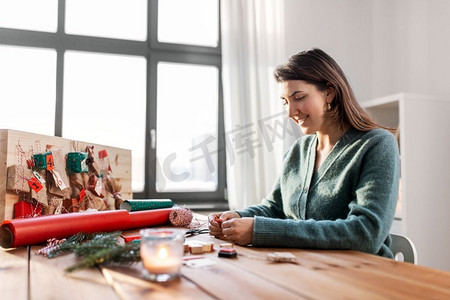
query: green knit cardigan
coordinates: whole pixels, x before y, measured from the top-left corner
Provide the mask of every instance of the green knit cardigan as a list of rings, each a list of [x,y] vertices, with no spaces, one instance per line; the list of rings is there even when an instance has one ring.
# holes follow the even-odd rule
[[[389,231],[392,224],[398,196],[399,176],[399,151],[397,142],[393,134],[382,128],[364,132],[351,128],[341,137],[318,170],[314,172],[317,138],[315,134],[301,137],[284,156],[281,173],[269,195],[258,205],[251,206],[244,210],[236,211],[243,217],[254,217],[253,246],[287,247],[325,249],[350,249],[392,258],[393,254],[389,249],[391,241]]]

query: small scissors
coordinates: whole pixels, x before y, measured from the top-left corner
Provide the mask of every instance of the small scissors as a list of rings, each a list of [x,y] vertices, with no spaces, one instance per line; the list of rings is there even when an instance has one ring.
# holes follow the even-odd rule
[[[205,228],[201,229],[190,229],[186,232],[185,236],[188,237],[194,236],[195,235],[209,233],[209,229],[208,228]]]

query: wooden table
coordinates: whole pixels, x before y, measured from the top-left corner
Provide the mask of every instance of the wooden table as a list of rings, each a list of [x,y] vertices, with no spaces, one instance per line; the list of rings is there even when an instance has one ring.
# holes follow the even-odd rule
[[[280,299],[450,299],[450,273],[383,258],[353,251],[338,251],[236,247],[239,256],[233,259],[217,257],[219,244],[223,242],[207,234],[187,238],[191,240],[214,241],[216,252],[203,254],[209,259],[214,260],[215,264],[207,267],[197,268],[182,267],[182,277],[178,280],[163,284],[146,281],[141,277],[142,263],[138,263],[130,267],[102,267],[83,270],[66,275],[63,270],[77,261],[72,254],[51,259],[35,254],[36,250],[43,246],[35,246],[0,250],[0,299],[109,299]],[[272,263],[266,260],[267,252],[292,252],[297,257],[297,264],[287,263]]]

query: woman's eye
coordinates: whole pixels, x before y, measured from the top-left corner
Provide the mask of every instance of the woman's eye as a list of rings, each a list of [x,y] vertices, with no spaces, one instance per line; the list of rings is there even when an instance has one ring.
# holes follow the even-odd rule
[[[287,105],[288,103],[288,101],[287,100],[283,100],[283,105]]]
[[[299,101],[305,98],[305,96],[300,97],[294,99],[297,101]]]

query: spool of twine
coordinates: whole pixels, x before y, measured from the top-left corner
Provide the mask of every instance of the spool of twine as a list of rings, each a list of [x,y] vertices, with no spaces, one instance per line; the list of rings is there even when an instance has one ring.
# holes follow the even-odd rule
[[[169,219],[172,225],[179,227],[189,227],[190,224],[193,218],[193,216],[192,211],[188,208],[175,208],[170,212]]]

